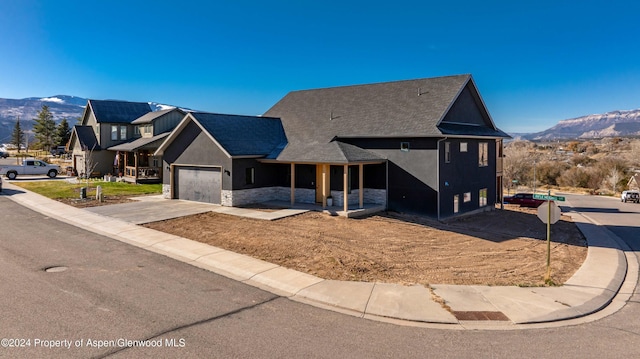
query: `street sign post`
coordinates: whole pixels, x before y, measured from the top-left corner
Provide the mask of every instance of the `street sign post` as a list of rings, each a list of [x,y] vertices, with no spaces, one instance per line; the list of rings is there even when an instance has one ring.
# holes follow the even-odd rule
[[[544,279],[546,283],[549,282],[551,278],[550,253],[550,226],[558,221],[561,215],[561,210],[553,201],[565,201],[565,197],[561,196],[551,196],[549,190],[547,195],[537,194],[533,194],[533,199],[546,200],[547,204],[543,204],[538,207],[538,216],[543,223],[547,224],[547,271]]]

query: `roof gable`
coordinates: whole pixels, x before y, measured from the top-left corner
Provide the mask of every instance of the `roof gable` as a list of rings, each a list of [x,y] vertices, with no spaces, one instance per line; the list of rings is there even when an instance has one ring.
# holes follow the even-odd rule
[[[151,111],[151,107],[148,103],[107,100],[106,100],[89,100],[88,102],[87,111],[92,111],[98,123],[124,123],[128,124]]]
[[[188,114],[159,148],[157,153],[162,153],[186,126],[190,122],[195,122],[208,137],[215,143],[230,157],[237,156],[246,156],[271,157],[275,158],[286,145],[287,141],[280,119],[275,118],[263,117],[194,112]]]
[[[72,130],[71,138],[69,143],[73,146],[74,142],[73,143],[74,137],[78,140],[81,150],[99,150],[101,149],[94,132],[92,126],[85,126],[75,125]]]

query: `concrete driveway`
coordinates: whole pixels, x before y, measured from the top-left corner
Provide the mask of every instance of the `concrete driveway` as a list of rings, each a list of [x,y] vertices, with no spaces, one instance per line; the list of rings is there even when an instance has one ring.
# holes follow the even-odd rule
[[[144,196],[135,198],[136,202],[93,207],[85,208],[85,210],[98,214],[122,220],[131,223],[140,224],[170,219],[201,213],[209,212],[220,207],[216,205],[191,201],[173,200],[168,200],[161,197],[163,196]]]

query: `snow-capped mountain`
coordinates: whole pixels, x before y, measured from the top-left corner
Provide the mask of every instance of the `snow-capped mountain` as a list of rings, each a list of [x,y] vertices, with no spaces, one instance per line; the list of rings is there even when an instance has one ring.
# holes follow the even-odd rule
[[[613,111],[602,114],[595,114],[559,121],[558,124],[544,131],[527,135],[523,137],[530,140],[551,140],[555,139],[584,138],[621,137],[640,136],[640,109],[635,110],[617,111]]]
[[[77,121],[83,114],[88,99],[80,97],[64,95],[57,95],[48,97],[32,97],[20,99],[8,99],[0,98],[0,144],[9,142],[16,120],[20,118],[22,130],[27,130],[31,129],[33,125],[33,121],[37,116],[43,105],[47,105],[57,124],[63,119],[67,119],[71,126],[75,125]],[[162,110],[176,107],[149,101],[152,111]]]

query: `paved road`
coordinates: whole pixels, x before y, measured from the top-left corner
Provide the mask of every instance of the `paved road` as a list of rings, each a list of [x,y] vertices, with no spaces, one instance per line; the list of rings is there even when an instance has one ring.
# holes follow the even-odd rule
[[[369,321],[300,304],[181,263],[53,220],[19,206],[0,195],[0,338],[30,339],[31,348],[0,348],[0,358],[86,357],[135,358],[204,357],[364,357],[511,358],[605,358],[640,357],[640,296],[637,292],[622,310],[611,316],[595,322],[571,327],[510,331],[461,331],[408,327]],[[631,226],[638,213],[620,213],[618,201],[570,198],[573,203],[590,209],[605,205],[605,210],[594,211],[598,221],[611,221],[617,234],[631,234],[631,243],[637,242],[638,224]],[[163,348],[118,348],[118,340],[163,340]],[[70,349],[34,347],[36,339],[47,340],[52,339],[72,341]],[[107,348],[88,347],[90,340],[116,340]],[[67,271],[48,273],[42,270],[54,266],[67,266]],[[175,339],[176,347],[167,348],[163,339]],[[75,347],[77,339],[82,341],[82,347]]]

